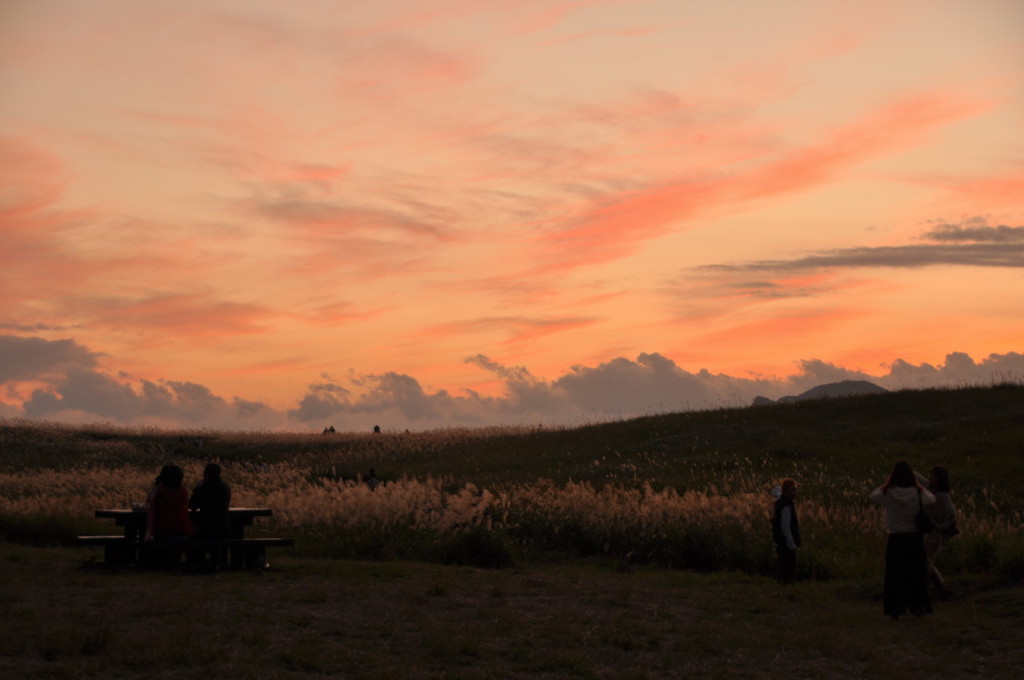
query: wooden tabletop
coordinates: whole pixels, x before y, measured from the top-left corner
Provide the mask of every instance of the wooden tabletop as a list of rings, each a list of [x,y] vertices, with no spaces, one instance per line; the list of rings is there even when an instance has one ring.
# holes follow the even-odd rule
[[[134,509],[130,508],[112,508],[108,509],[99,509],[95,511],[95,517],[100,518],[118,518],[137,515],[145,515],[147,511],[145,508]],[[230,515],[245,515],[253,517],[260,516],[272,516],[272,510],[268,508],[231,507],[228,511]]]

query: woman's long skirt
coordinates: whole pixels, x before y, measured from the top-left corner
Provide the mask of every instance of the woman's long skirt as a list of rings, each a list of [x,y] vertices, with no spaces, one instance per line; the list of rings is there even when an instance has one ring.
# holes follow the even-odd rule
[[[927,590],[928,564],[921,532],[911,533],[892,533],[888,535],[887,541],[885,567],[884,594],[883,598],[885,615],[899,616],[908,612],[914,615],[922,615],[932,612]]]

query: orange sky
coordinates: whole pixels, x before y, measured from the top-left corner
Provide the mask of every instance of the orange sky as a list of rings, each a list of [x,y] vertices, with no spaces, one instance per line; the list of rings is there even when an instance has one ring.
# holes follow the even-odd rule
[[[927,0],[680,3],[673,0],[385,0],[381,2],[225,0],[128,1],[10,0],[0,6],[0,416],[259,429],[362,428],[582,420],[657,410],[747,403],[756,394],[780,397],[829,379],[858,378],[898,387],[1024,377],[1024,187],[1024,5],[1014,0]]]

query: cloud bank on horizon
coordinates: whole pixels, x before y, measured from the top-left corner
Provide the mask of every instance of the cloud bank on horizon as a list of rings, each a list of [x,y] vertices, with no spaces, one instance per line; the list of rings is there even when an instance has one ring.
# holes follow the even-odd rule
[[[682,2],[675,0],[381,0],[149,0],[11,0],[0,4],[0,409],[3,416],[242,428],[394,426],[585,421],[659,411],[748,403],[756,395],[776,397],[836,379],[865,377],[889,388],[1014,379],[1024,338],[1024,89],[1024,4],[1013,0],[829,0]]]
[[[468,390],[461,394],[426,390],[414,376],[391,372],[377,375],[349,375],[340,381],[324,374],[322,381],[308,385],[306,394],[294,407],[282,410],[263,403],[219,396],[202,384],[169,380],[134,380],[99,369],[96,354],[70,340],[50,341],[0,334],[0,385],[7,386],[9,395],[18,392],[14,385],[35,385],[19,405],[0,406],[0,418],[195,429],[315,431],[330,424],[340,431],[369,431],[375,424],[392,431],[512,425],[570,426],[661,413],[750,405],[757,395],[775,399],[841,380],[866,380],[891,390],[1024,382],[1024,354],[991,355],[978,362],[962,352],[949,353],[943,365],[916,364],[894,360],[883,375],[874,376],[815,360],[800,361],[798,373],[785,378],[740,378],[706,371],[690,372],[658,353],[642,354],[634,360],[620,357],[593,367],[578,366],[553,381],[535,377],[524,367],[506,367],[479,355],[464,360],[496,376],[504,386],[501,396],[485,396]]]

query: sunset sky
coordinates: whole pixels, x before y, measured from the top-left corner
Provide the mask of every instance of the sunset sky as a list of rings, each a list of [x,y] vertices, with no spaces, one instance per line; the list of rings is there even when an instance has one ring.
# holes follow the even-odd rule
[[[1017,0],[756,1],[606,0],[0,0],[0,417],[243,429],[420,429],[453,424],[574,423],[641,413],[747,404],[758,394],[774,398],[849,377],[893,388],[1024,379],[1024,3]]]

